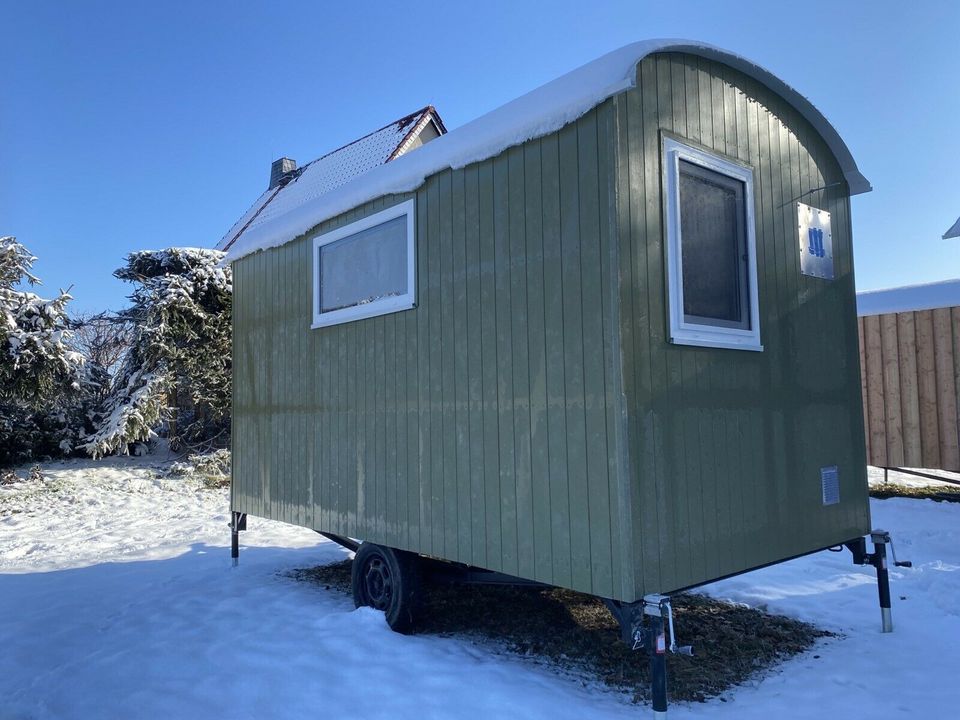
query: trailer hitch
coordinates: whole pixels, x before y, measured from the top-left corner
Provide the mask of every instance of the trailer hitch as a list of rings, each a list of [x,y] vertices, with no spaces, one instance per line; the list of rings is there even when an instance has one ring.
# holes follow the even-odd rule
[[[883,530],[873,530],[870,534],[870,539],[874,546],[874,553],[867,553],[866,538],[862,537],[843,543],[852,552],[854,565],[872,565],[877,571],[879,601],[881,609],[882,629],[883,633],[893,632],[889,578],[886,547],[890,545],[891,553],[895,567],[912,568],[912,561],[898,561],[890,533]]]

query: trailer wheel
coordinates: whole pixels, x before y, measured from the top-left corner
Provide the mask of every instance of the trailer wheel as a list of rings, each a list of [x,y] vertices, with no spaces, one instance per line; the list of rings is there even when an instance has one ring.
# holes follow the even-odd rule
[[[362,543],[356,553],[352,566],[352,589],[356,607],[367,606],[384,611],[388,625],[392,630],[405,634],[411,632],[420,598],[420,577],[418,557],[414,554],[370,543]]]

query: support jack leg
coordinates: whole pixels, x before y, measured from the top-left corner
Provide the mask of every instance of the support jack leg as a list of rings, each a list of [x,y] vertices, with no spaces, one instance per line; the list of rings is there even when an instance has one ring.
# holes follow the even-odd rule
[[[912,567],[912,561],[897,561],[890,533],[882,530],[873,530],[869,536],[874,546],[874,553],[866,553],[866,539],[862,537],[844,544],[853,553],[853,563],[860,565],[870,564],[875,567],[877,573],[879,602],[881,611],[882,633],[889,633],[893,631],[887,552],[887,544],[891,546],[895,567]]]
[[[647,650],[649,661],[652,705],[654,717],[661,719],[667,717],[667,669],[666,660],[667,652],[693,656],[693,647],[677,645],[674,627],[671,597],[657,594],[644,596],[642,601],[630,603],[622,603],[610,600],[606,601],[607,606],[620,624],[622,639],[635,650],[642,648]],[[669,625],[670,643],[666,643],[666,629]]]
[[[231,550],[232,566],[236,567],[238,565],[239,551],[239,532],[247,530],[247,515],[244,513],[233,511],[230,525],[231,529]]]
[[[654,718],[667,718],[667,691],[666,644],[664,617],[660,612],[662,605],[653,606],[648,604],[645,607],[645,644],[648,652],[651,686],[652,705]]]

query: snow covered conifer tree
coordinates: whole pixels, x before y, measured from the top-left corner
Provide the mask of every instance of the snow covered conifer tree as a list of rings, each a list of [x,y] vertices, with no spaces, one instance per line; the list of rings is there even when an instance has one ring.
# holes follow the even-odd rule
[[[118,318],[133,324],[133,338],[113,380],[101,423],[84,447],[94,456],[127,451],[130,444],[150,438],[161,422],[170,421],[169,432],[174,447],[186,442],[206,442],[224,436],[229,424],[231,381],[231,327],[232,281],[230,268],[220,264],[224,254],[210,249],[172,248],[164,250],[135,252],[127,256],[127,264],[113,274],[138,286],[130,297],[133,305],[120,313]]]
[[[84,399],[97,378],[93,370],[84,363],[84,356],[71,348],[71,331],[66,306],[71,298],[65,290],[49,301],[31,292],[17,289],[19,284],[38,285],[40,280],[30,272],[36,258],[11,236],[0,237],[0,465],[8,465],[43,457],[59,456],[72,451],[76,441],[85,435],[88,406]]]
[[[49,301],[31,292],[14,289],[21,281],[36,286],[40,280],[29,272],[36,259],[13,236],[0,237],[0,402],[19,402],[36,409],[60,394],[79,390],[83,358],[81,354],[72,350],[67,342],[71,334],[65,305],[73,298],[65,291]]]

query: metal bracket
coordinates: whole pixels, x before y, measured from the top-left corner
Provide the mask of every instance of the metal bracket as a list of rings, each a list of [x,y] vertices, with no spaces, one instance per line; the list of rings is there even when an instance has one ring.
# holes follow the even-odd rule
[[[644,597],[644,613],[649,616],[666,618],[670,639],[670,643],[668,649],[671,654],[680,654],[690,656],[694,655],[692,646],[681,646],[677,644],[674,622],[671,597],[657,594],[653,594]]]
[[[873,530],[871,533],[871,541],[876,546],[882,543],[889,544],[895,567],[901,567],[912,568],[912,561],[898,561],[896,555],[894,544],[890,533],[883,530]]]
[[[234,511],[232,514],[232,521],[229,525],[239,531],[247,531],[247,514]]]

